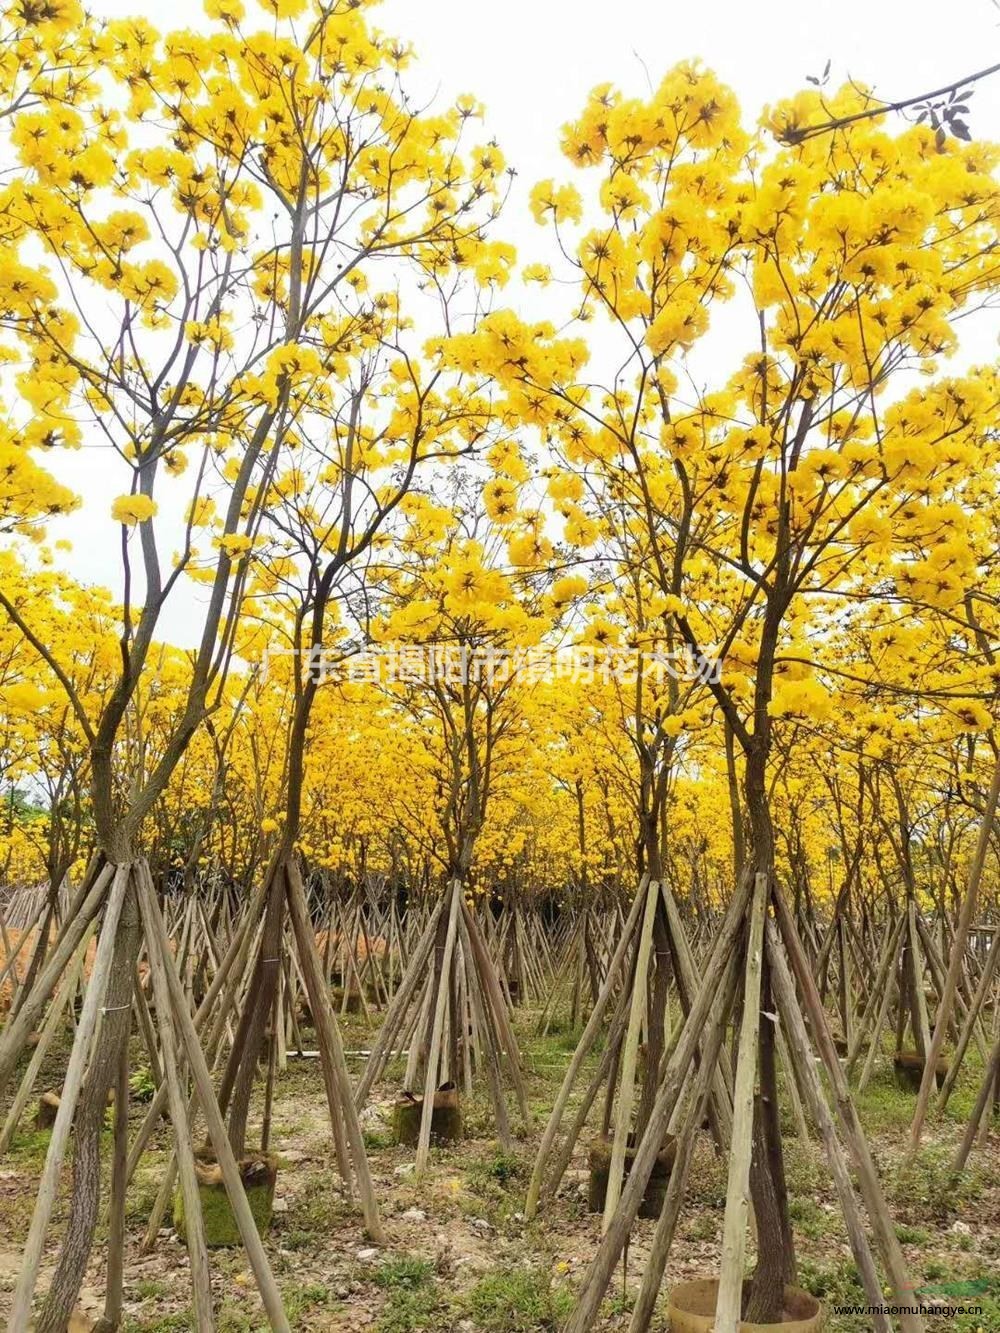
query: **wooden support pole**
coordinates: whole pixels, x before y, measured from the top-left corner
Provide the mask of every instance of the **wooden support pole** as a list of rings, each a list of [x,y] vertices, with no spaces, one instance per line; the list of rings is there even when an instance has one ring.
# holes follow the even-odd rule
[[[584,1031],[575,1049],[544,1131],[535,1161],[525,1204],[525,1216],[529,1220],[535,1216],[548,1158],[567,1104],[580,1070],[598,1037],[605,1012],[612,997],[616,981],[643,907],[648,879],[644,876],[631,906],[629,914],[617,943],[600,993],[594,1005]]]
[[[855,1197],[846,1158],[837,1137],[833,1120],[813,1058],[812,1050],[789,970],[773,922],[767,921],[766,944],[771,970],[771,981],[782,1024],[787,1032],[789,1052],[796,1065],[803,1092],[824,1144],[852,1249],[869,1303],[880,1308],[884,1301],[876,1267]],[[872,1317],[876,1333],[890,1333],[891,1327],[885,1315],[880,1313]]]
[[[629,1021],[625,1039],[614,1136],[610,1161],[602,1229],[607,1230],[620,1196],[628,1140],[631,1129],[632,1109],[641,1024],[648,1000],[648,973],[654,926],[660,893],[659,882],[651,879],[647,889],[645,908],[639,940],[639,947],[630,1005]]]
[[[184,1208],[186,1239],[190,1265],[194,1315],[198,1333],[212,1333],[214,1321],[211,1280],[202,1209],[191,1142],[191,1125],[180,1080],[172,1013],[173,1004],[166,973],[170,965],[164,961],[161,942],[152,919],[147,895],[140,891],[140,910],[143,917],[160,1034],[169,1110],[173,1129],[175,1168],[180,1177]],[[169,1169],[165,1177],[171,1181],[174,1173]],[[158,915],[154,899],[153,910]]]
[[[733,1131],[724,1223],[720,1278],[715,1319],[715,1333],[737,1333],[741,1314],[744,1260],[749,1202],[749,1181],[752,1150],[755,1086],[756,1082],[764,924],[768,901],[768,876],[756,873],[747,942],[744,994],[738,1059],[735,1077]]]
[[[425,1171],[428,1163],[434,1098],[438,1083],[438,1072],[445,1013],[449,993],[448,976],[455,947],[462,896],[462,885],[457,879],[450,884],[450,901],[442,964],[433,1016],[430,1045],[426,1069],[425,1086],[415,1165],[415,1172],[418,1177]]]
[[[100,932],[95,959],[67,1069],[60,1100],[47,1151],[8,1323],[9,1333],[22,1333],[27,1328],[47,1229],[58,1190],[61,1170],[94,1034],[108,982],[118,923],[130,874],[130,866],[107,867],[98,884],[103,886],[114,875]],[[31,1003],[30,995],[21,1012],[22,1017]],[[85,923],[76,940],[78,946],[86,928]]]
[[[925,1053],[925,1065],[910,1132],[906,1161],[912,1161],[918,1148],[931,1095],[936,1086],[936,1065],[943,1049],[951,1013],[963,967],[969,931],[977,908],[980,884],[1000,798],[1000,751],[995,758],[991,785],[984,808],[975,851],[952,945],[948,971],[938,1009],[933,1036]]]
[[[843,1069],[838,1058],[812,974],[789,908],[780,890],[775,886],[773,897],[777,922],[792,971],[807,1012],[818,1052],[828,1072],[846,1147],[854,1163],[862,1196],[876,1235],[883,1260],[896,1294],[901,1298],[909,1296],[913,1289],[895,1230],[880,1185],[877,1171],[853,1102]],[[924,1333],[924,1324],[919,1314],[900,1314],[901,1333]]]
[[[174,968],[165,928],[147,867],[142,866],[138,879],[150,956],[157,949],[162,963],[174,1017],[179,1026],[202,1112],[235,1218],[268,1318],[275,1333],[291,1333],[291,1328],[252,1213],[215,1093],[210,1074],[179,979]],[[166,1010],[161,1021],[161,1038],[170,1014]]]

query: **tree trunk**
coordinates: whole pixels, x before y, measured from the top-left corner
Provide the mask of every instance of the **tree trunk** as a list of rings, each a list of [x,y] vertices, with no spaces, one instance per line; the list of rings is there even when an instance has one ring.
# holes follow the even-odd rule
[[[37,1333],[64,1333],[82,1284],[90,1254],[99,1213],[101,1176],[100,1143],[109,1093],[127,1045],[131,1023],[132,987],[141,934],[139,910],[134,883],[130,876],[117,929],[110,974],[99,1028],[74,1123],[74,1152],[72,1192],[68,1219],[57,1265],[37,1327]]]

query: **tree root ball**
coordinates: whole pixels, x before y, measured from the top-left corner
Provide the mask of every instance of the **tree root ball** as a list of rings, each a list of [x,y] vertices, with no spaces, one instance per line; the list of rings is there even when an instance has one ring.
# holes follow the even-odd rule
[[[361,1013],[363,1009],[361,990],[352,987],[345,993],[343,987],[335,987],[332,992],[331,1002],[336,1012],[351,1015],[356,1015]]]
[[[659,1218],[670,1176],[676,1155],[676,1141],[673,1136],[668,1136],[656,1158],[639,1209],[639,1216],[645,1218]],[[588,1195],[588,1208],[591,1213],[603,1212],[607,1195],[612,1151],[610,1138],[602,1137],[592,1145],[589,1155],[590,1177]],[[629,1176],[634,1162],[636,1146],[633,1134],[629,1134],[626,1148],[623,1181],[623,1187]]]
[[[894,1058],[894,1071],[897,1084],[903,1090],[918,1092],[921,1085],[925,1064],[924,1057],[915,1051],[899,1051]],[[935,1074],[936,1085],[939,1089],[947,1073],[949,1064],[948,1058],[942,1055],[938,1058]]]
[[[679,1284],[671,1289],[669,1299],[669,1325],[672,1333],[709,1333],[714,1325],[719,1283],[717,1279],[705,1278]],[[802,1289],[786,1285],[784,1295],[784,1308],[780,1323],[765,1324],[740,1320],[739,1327],[740,1333],[765,1333],[769,1329],[779,1328],[784,1333],[817,1333],[824,1325],[824,1310],[816,1298]],[[743,1306],[746,1307],[751,1285],[748,1280],[743,1286]]]
[[[201,1150],[195,1154],[195,1166],[207,1247],[214,1248],[240,1246],[242,1240],[223,1180],[222,1172],[211,1150]],[[270,1226],[277,1173],[278,1157],[268,1154],[258,1154],[241,1159],[239,1163],[240,1174],[249,1205],[259,1232],[264,1235]],[[182,1240],[186,1240],[183,1192],[178,1188],[174,1200],[173,1217],[175,1229]]]
[[[37,1110],[35,1123],[38,1130],[50,1129],[54,1124],[61,1100],[57,1092],[47,1091],[40,1097]]]
[[[431,1123],[431,1143],[442,1144],[458,1141],[462,1138],[462,1118],[458,1090],[452,1085],[444,1085],[434,1094]],[[417,1145],[423,1111],[424,1098],[405,1092],[394,1104],[393,1113],[394,1134],[398,1144],[412,1147]]]

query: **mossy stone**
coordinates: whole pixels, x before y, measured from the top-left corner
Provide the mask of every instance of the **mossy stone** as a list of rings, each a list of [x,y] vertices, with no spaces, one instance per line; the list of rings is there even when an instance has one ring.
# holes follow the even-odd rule
[[[240,1246],[242,1240],[219,1167],[213,1154],[203,1150],[196,1154],[195,1165],[204,1226],[206,1245],[211,1248]],[[252,1215],[261,1235],[265,1235],[271,1224],[278,1160],[275,1155],[262,1154],[239,1161],[240,1173]],[[186,1242],[186,1230],[183,1195],[179,1188],[175,1193],[173,1212],[174,1225],[179,1237]]]

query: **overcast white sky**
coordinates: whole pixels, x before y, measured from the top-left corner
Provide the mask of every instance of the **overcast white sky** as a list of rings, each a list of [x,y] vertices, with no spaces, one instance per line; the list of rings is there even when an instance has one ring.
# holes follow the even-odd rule
[[[901,99],[948,83],[1000,60],[1000,3],[996,0],[731,0],[508,0],[499,5],[473,0],[387,0],[369,15],[372,24],[415,43],[420,61],[408,80],[421,102],[437,92],[446,103],[464,91],[486,103],[486,137],[495,138],[519,176],[499,233],[517,245],[523,262],[551,258],[543,235],[530,220],[523,200],[535,180],[572,173],[558,149],[560,127],[579,112],[589,89],[608,80],[639,96],[678,60],[699,56],[736,90],[750,124],[763,106],[803,88],[807,74],[820,74],[829,58],[833,86],[850,76],[871,86],[887,100]],[[108,499],[128,487],[94,471],[94,462],[77,455],[65,479],[86,494],[84,510],[50,527],[50,537],[67,536],[75,543],[69,562],[77,578],[107,583],[117,591],[121,573],[108,559]],[[144,6],[135,0],[90,0],[95,13],[117,16],[140,12],[160,27],[198,27],[206,23],[200,0],[173,0]],[[1000,138],[1000,75],[977,87],[969,121],[975,138]],[[187,643],[195,631],[182,594],[163,620],[163,636]],[[991,355],[996,330],[990,330],[975,355]]]

